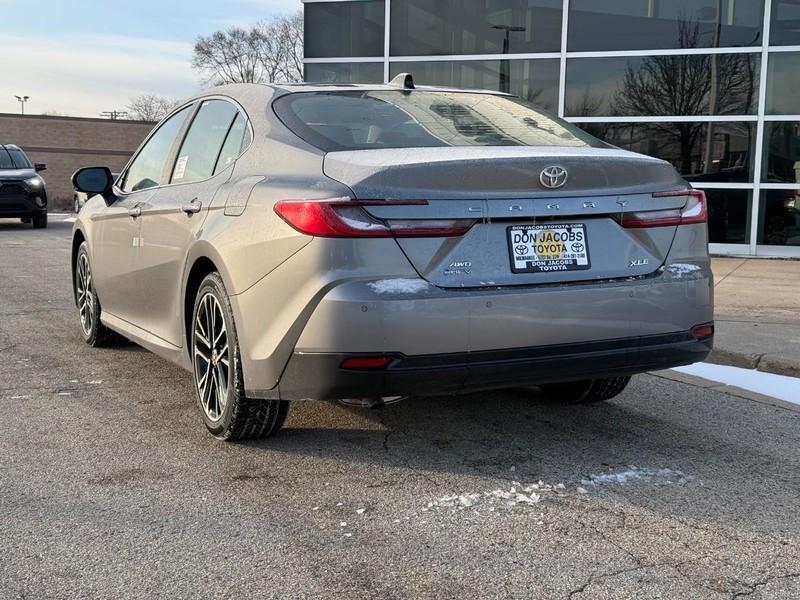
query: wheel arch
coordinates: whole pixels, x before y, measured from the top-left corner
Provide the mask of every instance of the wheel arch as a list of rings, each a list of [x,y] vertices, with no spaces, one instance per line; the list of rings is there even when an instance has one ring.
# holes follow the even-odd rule
[[[229,294],[234,290],[224,263],[212,246],[201,243],[192,249],[188,258],[183,287],[183,332],[186,351],[184,355],[189,356],[191,323],[196,295],[203,280],[208,275],[213,272],[219,273]]]

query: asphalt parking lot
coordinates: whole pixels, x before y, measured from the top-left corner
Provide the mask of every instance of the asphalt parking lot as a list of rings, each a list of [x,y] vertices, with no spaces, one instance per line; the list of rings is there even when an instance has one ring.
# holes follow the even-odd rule
[[[653,375],[639,376],[622,396],[604,406],[558,407],[532,391],[483,393],[461,398],[416,398],[375,411],[351,409],[325,402],[294,405],[285,431],[270,441],[237,445],[221,444],[206,433],[194,403],[190,375],[137,347],[94,351],[81,343],[69,282],[69,223],[54,217],[47,231],[0,220],[0,423],[0,598],[151,598],[155,597],[276,598],[735,598],[800,598],[800,413]]]

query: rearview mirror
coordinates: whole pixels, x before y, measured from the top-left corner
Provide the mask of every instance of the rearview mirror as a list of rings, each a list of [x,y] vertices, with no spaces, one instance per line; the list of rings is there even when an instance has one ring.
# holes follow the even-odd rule
[[[99,194],[104,195],[111,191],[114,180],[111,171],[106,167],[88,167],[80,169],[74,173],[71,179],[73,186],[77,191],[92,195]]]
[[[45,163],[36,163],[34,166],[36,173],[41,172],[47,170],[47,167]]]

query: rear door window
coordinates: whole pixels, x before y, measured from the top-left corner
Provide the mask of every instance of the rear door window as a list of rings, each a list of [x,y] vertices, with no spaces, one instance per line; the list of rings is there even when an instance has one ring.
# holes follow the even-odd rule
[[[237,116],[238,110],[233,104],[224,100],[208,100],[203,102],[189,129],[178,153],[172,173],[171,183],[186,183],[203,180],[209,178],[213,175],[225,141]]]

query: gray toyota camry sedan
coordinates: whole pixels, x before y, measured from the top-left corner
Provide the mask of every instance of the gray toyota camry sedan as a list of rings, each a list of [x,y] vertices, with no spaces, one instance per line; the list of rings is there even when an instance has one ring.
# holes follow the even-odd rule
[[[707,201],[666,162],[617,149],[512,96],[492,92],[416,87],[409,75],[385,85],[238,85],[215,88],[185,102],[157,126],[116,180],[105,167],[85,168],[72,176],[76,190],[93,195],[76,219],[72,248],[73,280],[81,333],[88,344],[105,347],[125,337],[192,371],[201,414],[209,431],[222,440],[238,440],[274,434],[284,423],[290,400],[340,400],[370,407],[412,395],[460,394],[501,388],[538,386],[557,402],[604,402],[622,392],[633,374],[702,361],[713,343],[713,288],[707,245]]]

